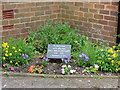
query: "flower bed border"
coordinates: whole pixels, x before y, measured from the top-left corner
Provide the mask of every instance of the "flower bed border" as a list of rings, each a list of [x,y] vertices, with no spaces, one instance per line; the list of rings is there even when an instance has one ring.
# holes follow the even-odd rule
[[[8,72],[2,72],[2,75],[5,76],[5,75],[8,76],[19,76],[32,77],[37,77],[50,78],[99,78],[97,79],[105,78],[118,79],[119,79],[119,76],[117,75],[118,76],[114,75],[109,76],[107,75],[102,75],[104,76],[96,75],[57,75],[43,74],[37,74],[33,73],[35,74],[31,73],[22,73]]]

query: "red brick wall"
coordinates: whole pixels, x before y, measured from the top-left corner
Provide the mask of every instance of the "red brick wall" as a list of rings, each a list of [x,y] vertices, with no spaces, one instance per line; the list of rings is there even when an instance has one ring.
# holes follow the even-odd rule
[[[116,38],[112,36],[115,35],[116,35],[117,27],[117,19],[118,3],[116,2],[105,2],[97,3],[93,2],[89,3],[81,2],[35,2],[31,3],[13,3],[3,4],[2,7],[3,7],[2,9],[5,15],[6,10],[13,10],[13,16],[7,19],[4,18],[2,22],[3,27],[3,31],[2,33],[3,37],[12,37],[10,36],[19,37],[24,37],[28,35],[28,31],[30,30],[30,27],[33,27],[34,30],[38,25],[43,24],[47,21],[52,20],[60,20],[70,22],[72,27],[76,26],[79,28],[81,33],[85,35],[87,35],[94,41],[107,41],[110,43],[114,43],[116,40]]]
[[[66,2],[62,3],[62,5],[61,9],[62,15],[61,13],[63,21],[69,21],[72,25],[77,26],[78,26],[80,30],[83,35],[87,35],[94,41],[109,41],[107,42],[112,43],[116,42],[116,38],[112,36],[115,35],[116,35],[117,27],[117,16],[118,6],[118,2],[100,2],[102,3],[95,2],[97,3],[93,2],[89,3],[81,2]]]

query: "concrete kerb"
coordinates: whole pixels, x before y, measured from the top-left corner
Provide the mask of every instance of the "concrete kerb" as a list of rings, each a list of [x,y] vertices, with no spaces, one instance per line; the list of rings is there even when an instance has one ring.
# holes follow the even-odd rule
[[[37,74],[33,73],[35,74],[31,73],[22,73],[8,72],[2,72],[2,75],[5,76],[15,76],[28,77],[37,77],[50,78],[99,78],[97,79],[105,78],[118,79],[119,79],[119,76],[111,75],[112,76],[104,75],[103,76],[97,75],[56,75],[42,74]]]

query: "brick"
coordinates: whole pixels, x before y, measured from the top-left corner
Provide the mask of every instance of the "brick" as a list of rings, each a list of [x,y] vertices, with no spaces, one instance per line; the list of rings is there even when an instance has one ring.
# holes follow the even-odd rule
[[[69,6],[69,10],[79,10],[81,8],[74,6]]]
[[[57,18],[57,15],[55,14],[51,15],[50,16],[51,19]]]
[[[35,21],[40,20],[40,17],[31,17],[30,21]]]
[[[18,13],[29,12],[31,11],[31,8],[26,8],[20,9],[22,8],[18,9],[15,9],[15,13]]]
[[[104,30],[110,31],[114,31],[114,27],[110,26],[104,26]]]
[[[15,18],[20,18],[24,17],[24,13],[16,13],[15,16]]]
[[[97,33],[93,34],[93,38],[96,38],[103,39],[103,35],[101,34],[95,34]]]
[[[30,22],[30,18],[21,18],[20,22],[22,23],[26,22]]]
[[[89,22],[96,23],[98,23],[98,20],[90,18],[89,17]]]
[[[93,18],[93,14],[91,13],[84,13],[84,17],[91,18]]]
[[[3,30],[7,30],[15,28],[14,27],[14,25],[4,25],[3,28]]]
[[[34,2],[29,2],[25,4],[25,7],[30,7],[28,8],[32,7],[35,7],[36,5],[36,3]]]
[[[2,9],[5,10],[11,10],[15,8],[17,6],[14,4],[4,4],[6,5],[2,5]]]
[[[16,30],[12,30],[10,31],[10,35],[16,34],[20,34],[21,30],[17,29]]]
[[[29,12],[31,13],[24,13],[24,17],[34,17],[35,15],[35,13],[33,12]]]
[[[29,9],[33,12],[37,12],[43,9],[40,8],[42,7],[33,7]]]
[[[112,26],[117,27],[117,22],[113,21],[109,21],[109,25]]]
[[[49,10],[47,11],[45,11],[45,15],[50,14],[53,12]]]
[[[100,14],[105,14],[109,15],[109,11],[107,10],[100,10]]]
[[[103,15],[97,14],[95,14],[94,17],[96,19],[103,19]]]
[[[79,17],[80,22],[81,21],[85,21],[86,23],[88,19],[84,17]]]
[[[64,18],[68,18],[69,20],[70,16],[66,14],[62,14],[63,19]]]
[[[120,4],[117,2],[111,2],[112,5],[118,6]]]
[[[23,28],[22,30],[21,28],[21,33],[27,33],[29,30],[29,28]]]
[[[8,36],[9,35],[9,31],[3,31],[2,34],[2,36]]]
[[[84,7],[89,8],[93,8],[94,7],[94,3],[84,3]]]
[[[94,24],[93,23],[93,27],[96,31],[96,29],[99,30],[100,30],[104,27],[102,25]]]
[[[35,16],[37,16],[44,15],[44,11],[38,11],[40,12],[35,12]]]
[[[24,8],[25,7],[25,3],[17,3],[15,7],[16,8]]]
[[[42,5],[41,10],[49,10],[50,9],[49,6],[43,6]]]
[[[111,36],[103,36],[103,40],[112,41],[110,42],[115,42],[116,40],[116,38]]]
[[[84,12],[88,12],[88,8],[86,8],[80,7],[80,10]]]
[[[74,11],[72,10],[66,10],[66,14],[73,15],[74,15]]]
[[[107,5],[106,5],[105,9],[107,10],[111,10],[116,11],[118,10],[118,7],[117,6]]]
[[[104,9],[104,5],[99,4],[95,4],[95,8],[100,9]]]
[[[60,10],[53,10],[53,13],[60,13]]]
[[[115,16],[119,15],[118,14],[118,12],[116,11],[110,11],[110,15]]]
[[[2,25],[8,25],[9,20],[8,22],[8,20],[3,20],[2,23]]]
[[[17,24],[16,23],[15,28],[23,28],[24,26],[24,24]]]
[[[83,22],[83,26],[91,28],[89,27],[92,27],[92,24],[91,23]]]
[[[78,25],[82,25],[82,23],[83,22],[79,21],[74,20],[74,24]]]
[[[53,10],[59,9],[59,5],[55,4],[57,5],[52,5],[51,4],[50,9]]]
[[[78,16],[71,16],[70,14],[70,19],[73,19],[78,20]]]
[[[83,7],[83,2],[75,2],[75,6]]]
[[[45,6],[47,4],[44,2],[36,2],[36,6]]]
[[[104,19],[107,20],[115,21],[116,20],[115,17],[111,16],[104,16]]]
[[[32,27],[36,24],[33,22],[27,22],[26,24],[25,22],[25,27]],[[37,22],[37,21],[36,20],[36,22]],[[23,28],[23,27],[22,26],[22,28]]]
[[[108,25],[108,21],[102,20],[98,20],[98,22],[99,24]]]
[[[63,5],[59,7],[63,8],[61,9],[69,9],[69,6]]]
[[[98,9],[89,9],[89,12],[94,13],[98,13]]]
[[[84,13],[79,11],[75,11],[74,14],[75,15],[83,17],[83,15]],[[73,13],[74,12],[70,13],[73,14]]]

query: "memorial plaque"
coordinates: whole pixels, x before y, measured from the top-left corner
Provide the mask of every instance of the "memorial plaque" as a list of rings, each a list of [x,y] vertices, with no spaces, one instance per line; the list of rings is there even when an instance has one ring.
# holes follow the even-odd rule
[[[48,58],[54,58],[59,59],[65,56],[69,56],[67,57],[71,58],[70,54],[71,56],[71,45],[66,45],[52,44],[48,44],[47,55]]]

